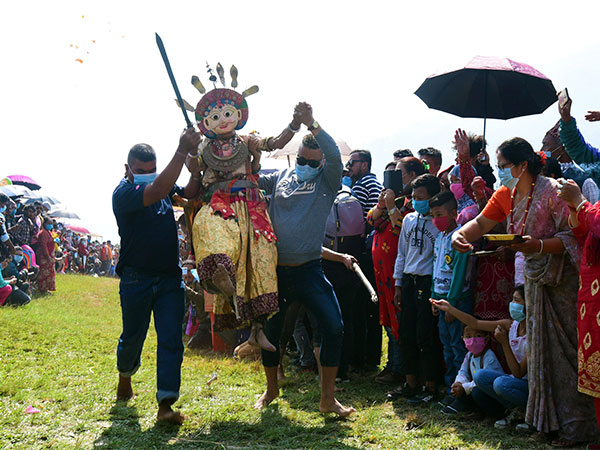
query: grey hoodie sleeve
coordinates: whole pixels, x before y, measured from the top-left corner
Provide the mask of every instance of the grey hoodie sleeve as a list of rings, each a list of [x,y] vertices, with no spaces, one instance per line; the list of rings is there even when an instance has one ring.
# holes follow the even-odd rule
[[[275,172],[258,178],[258,182],[259,188],[265,191],[267,195],[272,195],[274,189],[275,183],[280,172]]]
[[[331,190],[337,192],[340,186],[343,170],[343,168],[340,151],[332,137],[326,133],[322,128],[321,130],[315,137],[323,153],[326,160],[324,171],[324,177],[328,185]]]

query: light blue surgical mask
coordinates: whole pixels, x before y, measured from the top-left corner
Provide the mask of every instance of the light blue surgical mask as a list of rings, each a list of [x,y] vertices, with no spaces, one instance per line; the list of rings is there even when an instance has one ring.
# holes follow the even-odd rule
[[[2,206],[1,208],[0,206],[0,213],[4,213],[5,212],[7,208],[6,206]]]
[[[412,201],[413,209],[423,216],[424,216],[429,213],[430,208],[429,207],[429,200],[417,200],[413,199]]]
[[[304,165],[299,165],[297,163],[295,169],[297,178],[299,182],[303,182],[315,177],[320,173],[322,167],[314,168],[310,167],[308,164]]]
[[[519,178],[512,177],[511,168],[506,167],[502,168],[498,167],[498,174],[501,185],[505,186],[512,191],[516,186],[519,180]]]
[[[13,255],[13,258],[14,262],[18,264],[22,262],[23,258],[23,255]]]
[[[343,178],[342,176],[341,184],[348,187],[352,187],[352,178],[348,176],[344,176]]]
[[[153,182],[156,178],[158,173],[154,172],[153,173],[143,174],[133,174],[133,180],[134,184],[142,184],[144,183],[149,184]]]
[[[510,302],[509,306],[509,310],[511,318],[517,322],[521,322],[526,319],[525,307],[521,304],[513,302]]]
[[[51,231],[53,229],[53,225],[51,224],[46,224],[45,227],[48,231]]]

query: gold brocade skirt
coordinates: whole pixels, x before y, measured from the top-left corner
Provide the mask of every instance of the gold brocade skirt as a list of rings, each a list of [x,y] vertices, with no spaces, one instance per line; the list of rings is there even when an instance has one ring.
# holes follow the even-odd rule
[[[205,289],[210,290],[212,277],[219,264],[223,264],[233,282],[236,292],[237,317],[229,299],[217,292],[214,307],[215,321],[214,326],[215,330],[238,328],[261,316],[269,316],[278,311],[277,280],[276,270],[277,264],[277,253],[276,242],[254,231],[247,204],[243,198],[237,198],[228,205],[235,214],[226,219],[209,204],[204,205],[195,216],[192,228],[194,248],[199,278]]]

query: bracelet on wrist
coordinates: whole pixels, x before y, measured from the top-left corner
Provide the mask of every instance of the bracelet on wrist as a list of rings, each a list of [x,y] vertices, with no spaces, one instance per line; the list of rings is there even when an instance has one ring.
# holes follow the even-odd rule
[[[394,206],[392,209],[388,210],[388,215],[391,216],[396,212],[397,212],[397,207]]]
[[[540,241],[540,249],[538,253],[541,254],[543,253],[544,246],[544,242],[543,239],[538,240]]]
[[[585,199],[575,208],[577,209],[575,209],[577,213],[578,213],[583,206],[587,203],[587,199]]]
[[[299,125],[297,129],[294,129],[291,122],[290,124],[289,122],[288,126],[288,130],[294,134],[300,131],[301,127],[301,125]]]

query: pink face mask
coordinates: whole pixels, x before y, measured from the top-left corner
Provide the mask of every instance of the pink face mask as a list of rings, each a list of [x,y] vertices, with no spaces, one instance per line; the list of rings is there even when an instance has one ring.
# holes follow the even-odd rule
[[[433,225],[441,232],[445,232],[449,225],[449,217],[447,216],[443,216],[441,217],[435,217],[432,219]]]
[[[482,353],[486,346],[486,338],[482,337],[474,337],[472,338],[465,338],[464,340],[465,346],[469,352],[476,355]]]
[[[463,197],[465,193],[463,187],[461,183],[452,183],[450,186],[451,193],[452,192],[457,200],[458,200]]]

